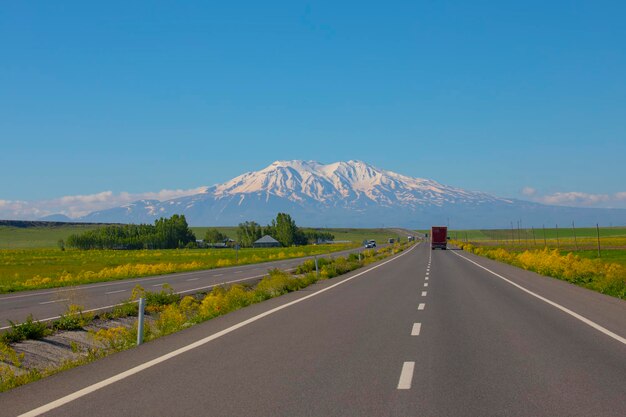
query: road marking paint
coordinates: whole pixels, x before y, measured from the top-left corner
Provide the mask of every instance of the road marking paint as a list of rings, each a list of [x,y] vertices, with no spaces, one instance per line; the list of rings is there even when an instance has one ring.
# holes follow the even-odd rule
[[[397,389],[401,389],[406,390],[411,388],[411,386],[414,370],[415,362],[404,362],[401,372],[398,384]]]
[[[428,283],[424,283],[424,287],[428,287]]]
[[[69,299],[58,299],[60,300],[55,300],[43,302],[38,303],[41,305],[55,303],[67,301],[69,301]]]
[[[429,280],[429,277],[427,276],[426,275],[425,280]]]
[[[593,328],[618,341],[626,345],[626,338],[614,333],[589,319],[565,307],[542,296],[529,290],[505,277],[487,268],[468,258],[453,251],[452,253],[485,270],[497,277],[525,292],[568,314]]]
[[[414,323],[412,328],[411,335],[414,336],[419,336],[421,329],[421,323]]]
[[[270,315],[321,294],[387,264],[409,253],[418,246],[416,245],[398,255],[392,258],[334,284],[302,297],[259,314],[216,333],[163,355],[149,361],[79,390],[27,412],[17,417],[34,417],[50,411],[75,400],[154,366],[201,346]],[[411,362],[411,373],[415,362]],[[402,375],[400,381],[403,382]]]
[[[426,275],[429,275],[429,271],[428,272],[427,270]]]
[[[241,270],[239,271],[235,271],[236,274],[238,274],[243,272],[245,272]]]
[[[212,275],[215,277],[223,276],[225,274],[214,274],[216,275]]]
[[[127,291],[126,289],[122,289],[122,290],[111,291],[109,292],[105,292],[105,294],[112,294],[119,293]]]
[[[425,303],[420,303],[418,306],[418,310],[424,310],[425,308]]]
[[[427,296],[427,291],[422,291],[421,294],[421,296]]]
[[[158,283],[160,284],[155,284],[151,286],[153,287],[159,287],[165,285],[165,283]]]
[[[198,278],[192,278],[185,280],[189,282],[190,281],[195,281],[200,279]]]

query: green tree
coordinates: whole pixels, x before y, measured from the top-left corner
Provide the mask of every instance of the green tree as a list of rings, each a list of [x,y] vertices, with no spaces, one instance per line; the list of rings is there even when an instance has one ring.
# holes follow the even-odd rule
[[[278,213],[276,220],[272,222],[272,226],[275,230],[275,234],[274,238],[280,242],[284,246],[290,246],[298,244],[306,244],[306,237],[302,231],[297,227],[295,222],[288,213]]]
[[[210,228],[206,231],[204,239],[206,243],[218,243],[225,242],[228,238],[229,237],[222,233],[217,229],[215,228]]]
[[[239,244],[243,247],[252,247],[252,244],[257,240],[262,237],[263,228],[257,223],[253,221],[247,221],[238,225],[237,234],[237,239]]]

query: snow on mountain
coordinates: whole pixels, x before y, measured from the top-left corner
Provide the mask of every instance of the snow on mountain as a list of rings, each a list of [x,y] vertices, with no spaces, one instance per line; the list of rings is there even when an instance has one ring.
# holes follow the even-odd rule
[[[393,172],[379,169],[360,161],[338,162],[324,165],[314,161],[278,161],[257,172],[246,173],[214,188],[213,193],[218,199],[234,195],[260,194],[285,198],[294,202],[305,202],[310,200],[324,204],[335,205],[340,203],[349,206],[357,206],[365,202],[390,206],[394,205],[409,206],[417,204],[442,205],[446,203],[478,201],[506,201],[484,193],[470,192],[460,189],[443,185],[431,180],[407,177]]]
[[[191,225],[234,225],[249,219],[265,224],[279,212],[289,212],[299,224],[311,226],[378,227],[384,225],[411,227],[427,227],[434,223],[445,224],[452,222],[453,227],[508,227],[509,221],[524,218],[536,222],[550,224],[553,220],[574,219],[596,221],[600,212],[626,221],[626,210],[580,209],[549,206],[522,201],[496,197],[486,193],[470,191],[441,184],[431,179],[414,178],[378,168],[361,161],[352,161],[323,164],[313,161],[277,161],[262,170],[246,173],[222,184],[203,188],[196,194],[165,201],[143,200],[112,209],[91,213],[79,220],[94,222],[152,222],[157,218],[179,213],[185,214]]]

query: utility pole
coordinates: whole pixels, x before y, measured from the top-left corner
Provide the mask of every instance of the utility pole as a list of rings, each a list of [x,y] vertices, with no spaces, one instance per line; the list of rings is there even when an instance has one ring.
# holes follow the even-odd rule
[[[542,225],[543,231],[544,247],[547,247],[546,233],[545,230],[545,225],[546,224]]]
[[[532,226],[532,234],[533,238],[534,246],[536,246],[536,239],[535,235],[534,226]]]
[[[558,224],[556,224],[556,233],[557,245],[557,249],[560,250],[559,236],[558,231]]]
[[[597,232],[597,248],[598,256],[600,259],[601,255],[600,238],[599,228],[599,224],[597,222],[596,226]]]

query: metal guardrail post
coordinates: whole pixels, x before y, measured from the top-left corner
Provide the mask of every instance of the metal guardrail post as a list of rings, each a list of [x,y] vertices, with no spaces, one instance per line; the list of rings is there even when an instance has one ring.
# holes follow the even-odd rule
[[[137,345],[138,345],[142,344],[143,340],[144,326],[144,316],[145,302],[145,298],[140,298],[139,300],[138,313],[138,320],[137,341]]]
[[[319,279],[319,275],[318,262],[317,255],[315,255],[314,259],[315,261],[315,265],[316,275]]]

